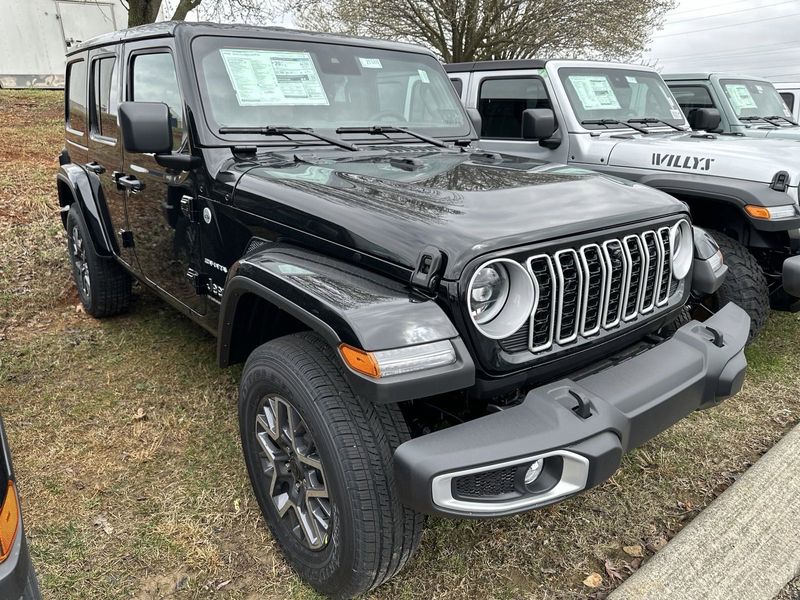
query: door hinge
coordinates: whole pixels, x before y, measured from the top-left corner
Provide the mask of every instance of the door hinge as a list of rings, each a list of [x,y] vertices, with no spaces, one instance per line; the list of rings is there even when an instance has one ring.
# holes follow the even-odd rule
[[[180,200],[180,206],[182,214],[185,216],[190,223],[198,223],[197,199],[189,195],[183,195]]]
[[[206,295],[209,293],[211,278],[208,274],[196,271],[195,269],[189,268],[186,273],[186,275],[194,289],[196,295]]]
[[[415,286],[430,291],[434,291],[439,283],[440,277],[440,273],[444,265],[444,255],[440,249],[433,246],[426,246],[420,253],[417,260],[416,267],[411,277],[411,283]]]
[[[120,230],[119,232],[122,242],[122,246],[125,248],[132,248],[135,246],[133,233],[128,230]]]

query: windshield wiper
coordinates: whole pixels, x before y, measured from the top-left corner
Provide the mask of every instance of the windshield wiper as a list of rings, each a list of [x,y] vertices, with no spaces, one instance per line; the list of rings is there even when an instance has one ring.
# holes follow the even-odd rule
[[[643,128],[635,126],[629,122],[626,122],[614,119],[599,119],[595,120],[585,120],[581,121],[581,125],[602,125],[606,126],[616,124],[626,126],[637,131],[641,133],[646,134],[650,133],[649,131]]]
[[[405,133],[417,139],[439,147],[448,148],[447,144],[441,140],[413,131],[403,127],[391,126],[380,126],[379,125],[366,127],[341,127],[336,129],[336,133],[341,134],[349,133],[354,134],[364,133],[374,135],[384,135],[389,139],[388,133]]]
[[[626,122],[630,123],[653,124],[661,124],[666,125],[678,131],[685,132],[686,130],[667,121],[662,119],[651,117],[646,117],[644,118],[630,119]]]
[[[292,141],[288,136],[290,134],[301,134],[308,135],[317,139],[342,148],[352,151],[357,151],[361,149],[355,144],[336,138],[317,133],[312,128],[299,128],[287,126],[268,126],[264,127],[223,127],[218,130],[220,134],[258,134],[267,136],[278,135],[283,136]]]
[[[763,121],[773,126],[780,127],[779,123],[774,122],[775,119],[778,119],[782,117],[773,117],[751,116],[745,116],[743,117],[739,117],[739,120],[745,122],[759,121]]]
[[[776,116],[768,116],[763,118],[771,122],[774,120],[776,121],[783,120],[789,123],[794,126],[798,126],[798,123],[784,116],[778,115],[774,115]]]

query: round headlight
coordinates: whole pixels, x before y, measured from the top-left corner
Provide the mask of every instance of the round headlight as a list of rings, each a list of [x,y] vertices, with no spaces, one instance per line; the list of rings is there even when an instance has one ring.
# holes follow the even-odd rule
[[[534,307],[536,292],[535,283],[522,265],[510,259],[495,259],[480,266],[471,279],[468,289],[468,308],[472,321],[482,334],[492,339],[502,339],[514,333],[529,319]]]
[[[693,237],[691,227],[686,220],[681,220],[672,227],[670,231],[670,245],[671,251],[672,273],[673,277],[680,280],[686,277],[691,267],[694,251]]]

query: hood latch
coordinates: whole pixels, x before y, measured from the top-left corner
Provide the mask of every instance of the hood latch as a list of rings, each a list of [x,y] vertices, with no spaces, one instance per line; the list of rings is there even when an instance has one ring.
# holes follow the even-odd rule
[[[778,171],[773,178],[770,185],[771,189],[780,192],[786,192],[789,186],[789,182],[790,178],[789,173],[785,171]]]
[[[435,291],[440,279],[440,272],[444,265],[444,255],[439,248],[432,246],[426,246],[420,253],[417,260],[416,267],[411,277],[411,283],[415,286],[430,291]]]

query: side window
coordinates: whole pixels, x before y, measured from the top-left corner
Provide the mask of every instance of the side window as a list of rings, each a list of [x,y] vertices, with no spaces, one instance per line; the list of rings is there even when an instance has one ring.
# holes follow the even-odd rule
[[[794,107],[795,97],[794,93],[788,92],[781,92],[780,95],[790,110],[793,111]]]
[[[463,89],[463,83],[462,79],[454,78],[450,80],[454,87],[459,98],[461,98],[462,93]]]
[[[700,86],[682,86],[678,87],[670,87],[671,90],[684,114],[688,116],[689,112],[694,109],[707,108],[715,108],[713,101],[707,88]]]
[[[168,105],[172,121],[174,138],[173,149],[178,149],[181,144],[184,129],[183,116],[183,107],[175,67],[171,54],[166,52],[135,55],[132,60],[131,67],[132,71],[130,99],[134,101],[155,102],[162,102]]]
[[[95,61],[92,66],[92,95],[91,128],[92,132],[110,139],[117,139],[117,124],[118,84],[116,74],[116,59],[112,57],[107,57]]]
[[[527,109],[538,108],[552,108],[543,82],[540,78],[527,77],[519,78],[485,79],[480,86],[478,101],[478,109],[482,118],[482,128],[481,137],[507,139],[522,139],[522,112]]]
[[[86,131],[87,104],[86,91],[86,62],[82,60],[69,64],[67,72],[67,105],[66,124],[72,130],[82,133]]]

